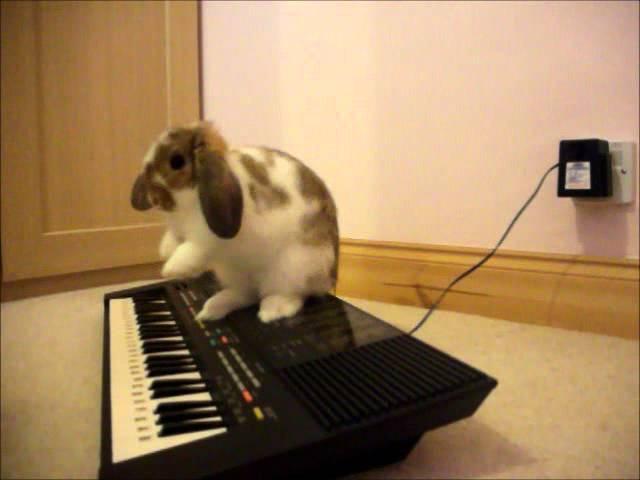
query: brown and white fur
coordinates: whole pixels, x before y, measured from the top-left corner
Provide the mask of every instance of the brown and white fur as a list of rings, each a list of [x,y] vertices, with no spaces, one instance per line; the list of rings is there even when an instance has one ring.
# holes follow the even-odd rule
[[[301,308],[307,296],[323,295],[335,287],[337,276],[338,248],[338,224],[335,204],[324,182],[302,162],[283,152],[263,147],[231,148],[209,122],[201,122],[165,131],[150,148],[143,161],[143,171],[132,186],[131,205],[138,210],[146,210],[154,206],[166,213],[167,229],[160,243],[160,256],[166,260],[162,270],[163,277],[176,278],[195,276],[207,270],[213,270],[223,289],[208,299],[198,314],[197,319],[220,319],[232,311],[259,302],[259,319],[265,322],[295,315]]]

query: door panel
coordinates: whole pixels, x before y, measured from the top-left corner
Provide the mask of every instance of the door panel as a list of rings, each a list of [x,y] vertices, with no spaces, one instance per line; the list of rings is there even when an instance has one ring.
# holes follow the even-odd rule
[[[148,144],[167,126],[199,119],[198,15],[196,2],[8,2],[2,1],[2,245],[3,281],[153,262],[158,260],[157,247],[162,228],[160,215],[136,212],[129,205],[130,189]]]

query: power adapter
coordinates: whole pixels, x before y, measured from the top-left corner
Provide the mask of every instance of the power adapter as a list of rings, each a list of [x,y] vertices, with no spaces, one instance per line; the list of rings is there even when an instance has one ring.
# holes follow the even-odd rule
[[[408,333],[413,334],[426,322],[452,287],[486,263],[496,252],[520,217],[537,195],[549,174],[557,168],[559,169],[558,180],[558,197],[573,197],[576,202],[611,204],[627,204],[633,202],[634,196],[636,156],[635,144],[631,142],[614,142],[610,144],[606,141],[597,139],[580,139],[578,140],[561,140],[560,145],[560,155],[559,162],[550,167],[543,175],[533,193],[516,214],[494,248],[477,263],[453,279],[433,303],[423,317]]]
[[[574,140],[562,140],[560,143],[559,156],[558,197],[594,197],[599,198],[612,196],[612,190],[611,158],[608,141],[597,139],[578,139]]]

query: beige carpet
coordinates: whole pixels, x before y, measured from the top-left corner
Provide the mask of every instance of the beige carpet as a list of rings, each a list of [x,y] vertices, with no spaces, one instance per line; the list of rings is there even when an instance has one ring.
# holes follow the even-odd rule
[[[639,342],[494,320],[484,317],[438,311],[420,332],[419,337],[494,376],[500,383],[474,417],[427,433],[405,462],[352,477],[359,478],[639,478]],[[120,285],[47,296],[2,304],[1,336],[1,478],[95,478],[99,464],[102,339],[102,294],[125,287]],[[406,329],[424,313],[419,309],[351,299],[356,305]]]

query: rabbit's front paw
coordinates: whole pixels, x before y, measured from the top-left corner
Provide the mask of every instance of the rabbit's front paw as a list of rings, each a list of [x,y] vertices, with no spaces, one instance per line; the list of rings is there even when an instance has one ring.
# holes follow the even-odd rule
[[[168,260],[175,251],[180,244],[180,243],[175,236],[171,231],[167,230],[163,236],[160,243],[159,247],[159,251],[160,257],[164,260]]]
[[[192,245],[185,242],[178,246],[171,257],[167,260],[162,269],[161,274],[164,278],[183,278],[194,277],[199,275],[206,271],[206,264],[204,256]]]
[[[228,289],[223,289],[214,295],[206,301],[201,310],[196,316],[196,320],[218,320],[224,317],[229,313],[240,308],[250,305],[253,301],[252,297],[236,290]]]
[[[262,299],[258,316],[261,321],[266,323],[274,321],[278,319],[294,316],[301,308],[303,304],[303,298],[296,295],[271,295]]]
[[[194,265],[189,265],[182,262],[178,262],[170,260],[166,262],[162,269],[161,273],[162,277],[170,279],[173,278],[186,278],[195,277],[203,273],[205,270]]]

